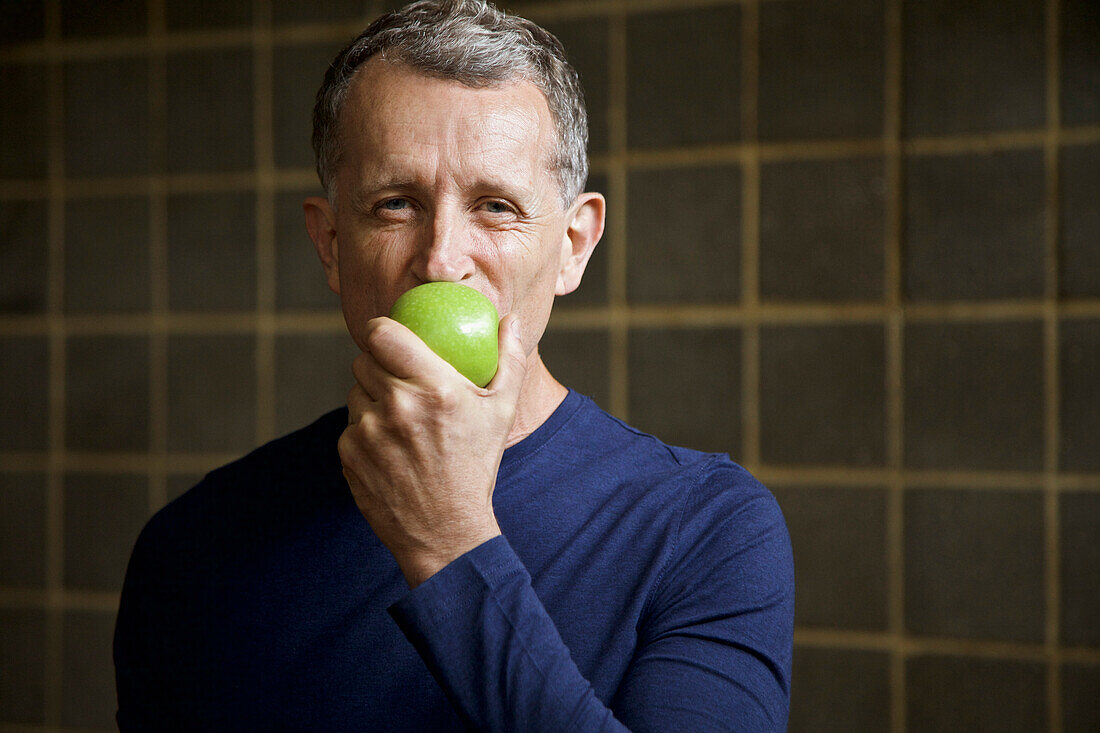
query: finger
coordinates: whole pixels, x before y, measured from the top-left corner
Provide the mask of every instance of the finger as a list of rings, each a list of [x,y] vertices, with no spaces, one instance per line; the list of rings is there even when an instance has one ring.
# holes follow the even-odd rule
[[[357,384],[362,388],[370,399],[377,401],[382,399],[392,387],[396,377],[388,372],[380,365],[372,352],[362,352],[353,360],[352,371]]]
[[[501,322],[498,332],[498,366],[496,375],[486,388],[505,396],[514,401],[518,399],[527,369],[527,354],[520,338],[520,324],[518,316],[509,313]]]
[[[419,377],[438,378],[456,373],[454,368],[430,349],[419,337],[402,324],[386,317],[379,317],[368,322],[364,336],[365,344],[380,368],[398,379],[407,380]]]
[[[348,415],[349,425],[357,424],[360,420],[370,409],[375,402],[366,392],[359,383],[352,387],[347,396]]]

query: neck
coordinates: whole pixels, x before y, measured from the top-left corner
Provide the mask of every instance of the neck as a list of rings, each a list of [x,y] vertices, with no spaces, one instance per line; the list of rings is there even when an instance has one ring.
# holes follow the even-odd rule
[[[505,447],[510,447],[529,435],[545,422],[564,400],[568,390],[550,374],[536,348],[528,358],[528,367],[517,405],[516,418]]]

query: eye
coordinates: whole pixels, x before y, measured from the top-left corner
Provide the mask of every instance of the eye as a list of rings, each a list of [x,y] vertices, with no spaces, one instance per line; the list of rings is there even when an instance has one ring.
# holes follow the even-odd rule
[[[407,199],[401,198],[391,198],[393,199],[388,199],[381,203],[379,208],[390,211],[397,211],[405,209],[409,207],[409,203]]]
[[[493,214],[505,214],[514,213],[514,209],[510,205],[503,201],[497,200],[487,200],[482,205],[487,212]]]

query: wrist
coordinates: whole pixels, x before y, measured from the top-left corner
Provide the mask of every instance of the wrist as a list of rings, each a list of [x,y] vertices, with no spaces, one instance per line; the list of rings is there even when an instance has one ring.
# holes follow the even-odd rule
[[[456,560],[485,542],[501,535],[501,531],[494,521],[491,527],[487,527],[484,531],[469,536],[460,541],[450,543],[445,547],[394,553],[396,561],[410,588],[415,588],[430,578]]]

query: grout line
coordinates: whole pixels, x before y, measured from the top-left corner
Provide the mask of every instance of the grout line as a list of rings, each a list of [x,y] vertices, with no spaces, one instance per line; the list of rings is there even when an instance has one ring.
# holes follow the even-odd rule
[[[754,152],[762,162],[820,160],[851,157],[889,155],[892,147],[901,144],[907,156],[973,153],[977,154],[1024,148],[1045,148],[1048,131],[1041,129],[1031,131],[950,137],[913,139],[904,142],[878,139],[800,141],[796,140],[754,144],[738,143],[646,150],[629,150],[624,146],[616,152],[594,155],[590,162],[593,170],[600,171],[624,164],[630,170],[653,170],[694,165],[735,164]],[[250,190],[256,186],[255,171],[243,172],[163,173],[95,178],[72,178],[67,181],[67,198],[95,198],[143,194],[158,181],[172,192],[214,192]],[[49,197],[48,188],[42,180],[0,179],[0,200],[35,200]],[[276,189],[306,189],[316,185],[313,168],[300,167],[275,170],[273,174]],[[1100,144],[1100,124],[1059,130],[1059,146]],[[258,31],[257,38],[266,37]]]
[[[256,413],[255,436],[257,444],[263,444],[274,438],[276,433],[275,386],[275,332],[274,321],[276,290],[274,227],[276,182],[275,177],[273,116],[274,112],[273,85],[272,13],[270,0],[254,0],[253,72],[254,144],[256,163],[255,239],[256,245],[256,290],[258,325],[255,335],[256,383]]]
[[[149,224],[151,328],[147,329],[150,354],[150,455],[148,508],[150,514],[165,503],[167,494],[168,410],[168,333],[165,325],[169,309],[168,192],[162,178],[151,182],[145,192],[148,197],[150,216]],[[149,18],[150,45],[153,49],[149,56],[150,169],[156,171],[164,171],[167,158],[167,58],[157,40],[165,31],[165,17],[163,0],[149,0],[147,7]]]
[[[608,169],[608,196],[611,202],[606,230],[608,253],[608,303],[606,324],[609,338],[609,411],[623,420],[629,421],[629,359],[628,276],[629,266],[627,232],[628,180],[626,161],[628,112],[627,107],[628,61],[626,20],[623,0],[617,0],[609,17],[608,28],[609,97],[608,112],[610,163]]]
[[[63,65],[59,54],[52,53],[61,35],[61,0],[49,0],[45,6],[47,62],[47,104],[46,117],[48,156],[48,221],[47,226],[48,268],[47,323],[49,338],[49,453],[46,495],[46,584],[45,593],[46,633],[43,676],[44,692],[43,720],[48,725],[58,725],[61,719],[64,658],[63,642],[64,620],[61,600],[64,590],[64,486],[65,430],[66,332],[64,324],[65,250],[65,187]]]
[[[1041,662],[1047,659],[1047,651],[1044,643],[1034,643],[971,638],[931,637],[909,637],[903,644],[904,652],[909,655],[918,654],[975,657],[1013,661],[1026,661]],[[892,632],[846,629],[795,627],[795,643],[800,646],[890,652],[897,644]],[[1076,661],[1089,664],[1100,664],[1100,649],[1093,647],[1079,647],[1066,650],[1066,654]]]
[[[1060,0],[1048,0],[1045,5],[1046,63],[1046,107],[1047,123],[1044,152],[1046,177],[1045,184],[1046,312],[1044,318],[1043,345],[1045,418],[1044,431],[1044,467],[1045,609],[1046,695],[1048,719],[1047,723],[1050,733],[1063,733],[1060,637],[1060,582],[1059,469],[1060,439],[1059,329],[1058,314],[1059,283],[1060,195],[1059,185],[1060,113]]]
[[[961,323],[1042,320],[1053,314],[1059,321],[1100,318],[1100,298],[1053,304],[1039,301],[1019,303],[982,302],[909,305],[896,309],[882,303],[847,303],[761,304],[754,312],[740,304],[692,305],[623,305],[563,307],[555,311],[550,330],[561,331],[618,327],[645,328],[700,328],[742,326],[755,318],[762,324],[792,325],[889,323],[896,318],[915,323]],[[262,326],[257,311],[191,312],[163,312],[142,314],[110,313],[68,316],[55,325],[48,315],[0,315],[0,336],[45,336],[56,326],[66,335],[113,335],[251,333]],[[267,327],[278,333],[339,333],[344,327],[341,316],[334,311],[281,311],[267,316]]]
[[[740,18],[741,30],[739,63],[741,68],[740,106],[741,110],[741,137],[745,144],[741,164],[741,230],[740,235],[741,301],[746,320],[742,328],[741,361],[741,405],[742,455],[737,459],[752,472],[761,462],[760,351],[761,337],[759,284],[760,236],[760,162],[758,138],[759,72],[759,1],[752,0],[742,4]]]
[[[117,611],[120,594],[118,591],[96,591],[68,590],[56,595],[54,602],[57,607],[66,611],[93,611],[113,613]],[[0,588],[0,608],[30,610],[40,609],[51,604],[50,592],[38,589],[16,588]]]
[[[1037,300],[1018,303],[1000,301],[916,304],[895,307],[882,303],[763,303],[754,310],[739,304],[691,305],[623,305],[565,307],[556,310],[551,330],[610,328],[611,324],[640,328],[697,328],[741,326],[755,319],[764,324],[888,324],[896,318],[915,323],[984,322],[1042,320],[1053,314],[1060,320],[1100,318],[1100,299],[1053,303]],[[261,319],[256,311],[193,312],[163,311],[144,314],[110,313],[68,316],[58,325],[66,335],[117,335],[223,333],[249,333],[261,327]],[[339,332],[344,326],[341,316],[334,311],[281,311],[270,315],[270,328],[277,333]],[[0,336],[48,335],[52,326],[49,315],[0,315]],[[608,227],[610,240],[614,238],[615,223]],[[617,188],[625,184],[612,183]]]
[[[904,230],[902,216],[904,201],[903,155],[907,151],[902,141],[903,87],[903,13],[901,0],[887,0],[884,11],[884,104],[882,145],[885,189],[883,294],[888,313],[885,320],[887,483],[886,552],[888,605],[890,702],[891,731],[905,733],[907,725],[907,685],[906,676],[907,642],[905,623],[904,501],[906,482],[904,455],[904,336],[907,314],[904,301],[902,271]]]

